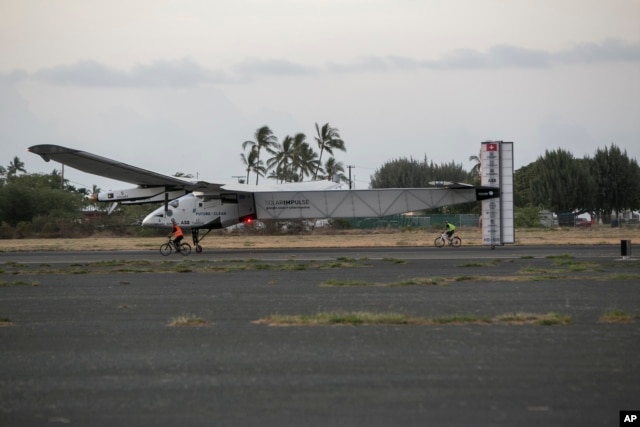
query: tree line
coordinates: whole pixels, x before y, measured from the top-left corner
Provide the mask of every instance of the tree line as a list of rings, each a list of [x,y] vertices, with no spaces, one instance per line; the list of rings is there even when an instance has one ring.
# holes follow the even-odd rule
[[[65,227],[67,223],[72,223],[84,206],[84,194],[73,188],[64,188],[61,175],[55,170],[49,174],[27,174],[23,164],[18,157],[14,157],[7,168],[0,166],[0,237],[27,237],[35,231],[39,233],[54,233]]]
[[[626,210],[640,210],[640,168],[636,160],[628,157],[627,153],[612,143],[609,147],[598,149],[593,157],[575,158],[572,153],[564,149],[548,150],[534,162],[517,170],[514,177],[514,193],[516,206],[524,208],[544,208],[556,213],[589,213],[593,216],[601,218],[608,224],[611,214],[616,215]]]
[[[516,170],[514,176],[514,202],[516,210],[516,226],[538,226],[538,212],[544,208],[556,213],[589,213],[602,218],[607,223],[611,214],[640,209],[640,167],[635,159],[630,159],[625,151],[612,144],[597,150],[593,157],[576,158],[565,149],[548,150],[535,161]],[[6,167],[0,165],[0,238],[37,236],[66,237],[92,234],[97,228],[111,227],[127,233],[148,233],[135,226],[149,210],[148,206],[122,206],[111,216],[101,216],[99,221],[87,221],[87,210],[91,207],[86,197],[91,191],[72,187],[55,168],[50,174],[29,174],[18,157],[14,157]],[[248,184],[251,173],[255,174],[255,184],[262,177],[282,182],[296,182],[305,179],[330,179],[337,174],[345,172],[343,164],[335,160],[335,151],[346,151],[346,146],[337,129],[327,124],[320,126],[316,123],[315,150],[303,134],[285,136],[280,143],[268,126],[259,127],[254,134],[254,139],[242,142],[243,152],[240,156],[246,167]],[[397,158],[384,163],[371,177],[370,188],[430,187],[436,181],[464,182],[476,185],[480,183],[478,156],[469,156],[477,164],[469,171],[454,161],[437,164],[425,156],[421,161],[413,158]],[[479,213],[479,203],[471,203],[437,209],[441,213]],[[323,165],[322,158],[326,153],[330,156]],[[94,184],[93,192],[99,191]]]

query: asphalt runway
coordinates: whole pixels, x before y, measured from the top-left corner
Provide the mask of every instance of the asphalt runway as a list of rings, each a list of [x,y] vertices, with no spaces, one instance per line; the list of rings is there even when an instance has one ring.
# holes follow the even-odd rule
[[[8,325],[0,327],[0,426],[33,426],[59,424],[86,426],[301,426],[617,426],[619,410],[640,409],[640,260],[621,260],[618,246],[507,247],[417,248],[216,251],[205,247],[205,253],[163,258],[156,251],[0,253],[0,322]],[[270,326],[256,322],[269,316],[343,312],[397,313],[426,318],[458,316],[492,317],[510,313],[554,313],[571,318],[569,323],[548,326],[495,323],[485,324],[330,326]],[[193,315],[210,322],[204,326],[168,327],[169,321],[183,315]],[[615,310],[632,316],[632,323],[601,323],[600,317]],[[410,285],[418,279],[429,279],[432,284]]]

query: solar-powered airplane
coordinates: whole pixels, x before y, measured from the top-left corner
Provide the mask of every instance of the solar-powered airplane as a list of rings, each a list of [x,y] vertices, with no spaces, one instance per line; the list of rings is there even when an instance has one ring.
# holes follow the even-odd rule
[[[450,183],[432,188],[407,188],[352,190],[340,189],[341,185],[330,181],[315,181],[274,185],[225,184],[202,181],[190,181],[153,172],[83,151],[55,145],[36,145],[28,148],[29,152],[40,155],[47,162],[52,160],[85,172],[136,185],[136,187],[121,190],[101,192],[90,197],[93,201],[126,204],[158,203],[163,205],[146,216],[141,225],[149,227],[171,228],[173,219],[183,228],[191,230],[194,247],[199,254],[202,250],[201,241],[210,231],[256,220],[276,220],[380,217],[500,197],[499,187],[486,186],[476,187],[466,184]]]

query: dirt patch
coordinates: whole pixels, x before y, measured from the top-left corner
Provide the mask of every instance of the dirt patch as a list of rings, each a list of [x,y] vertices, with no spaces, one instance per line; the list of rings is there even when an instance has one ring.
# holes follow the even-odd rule
[[[208,236],[202,243],[204,247],[223,249],[261,248],[374,247],[410,247],[431,246],[438,233],[430,230],[387,230],[381,231],[353,230],[329,232],[324,230],[300,235],[279,235],[275,236],[220,233]],[[76,239],[24,239],[0,240],[0,251],[5,252],[23,251],[78,250],[84,251],[115,250],[156,250],[166,239],[157,237],[147,238],[115,237],[100,236]],[[516,245],[593,245],[620,244],[621,239],[640,242],[640,228],[623,227],[619,228],[601,226],[588,229],[559,228],[555,229],[532,229],[516,230]],[[457,229],[464,246],[482,246],[481,232],[480,228],[469,228],[461,227]]]

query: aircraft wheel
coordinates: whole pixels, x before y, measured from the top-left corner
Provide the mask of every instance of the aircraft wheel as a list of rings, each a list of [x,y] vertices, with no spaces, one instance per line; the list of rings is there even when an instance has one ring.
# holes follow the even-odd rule
[[[196,245],[195,248],[196,253],[201,253],[203,249],[202,246],[198,245]]]

